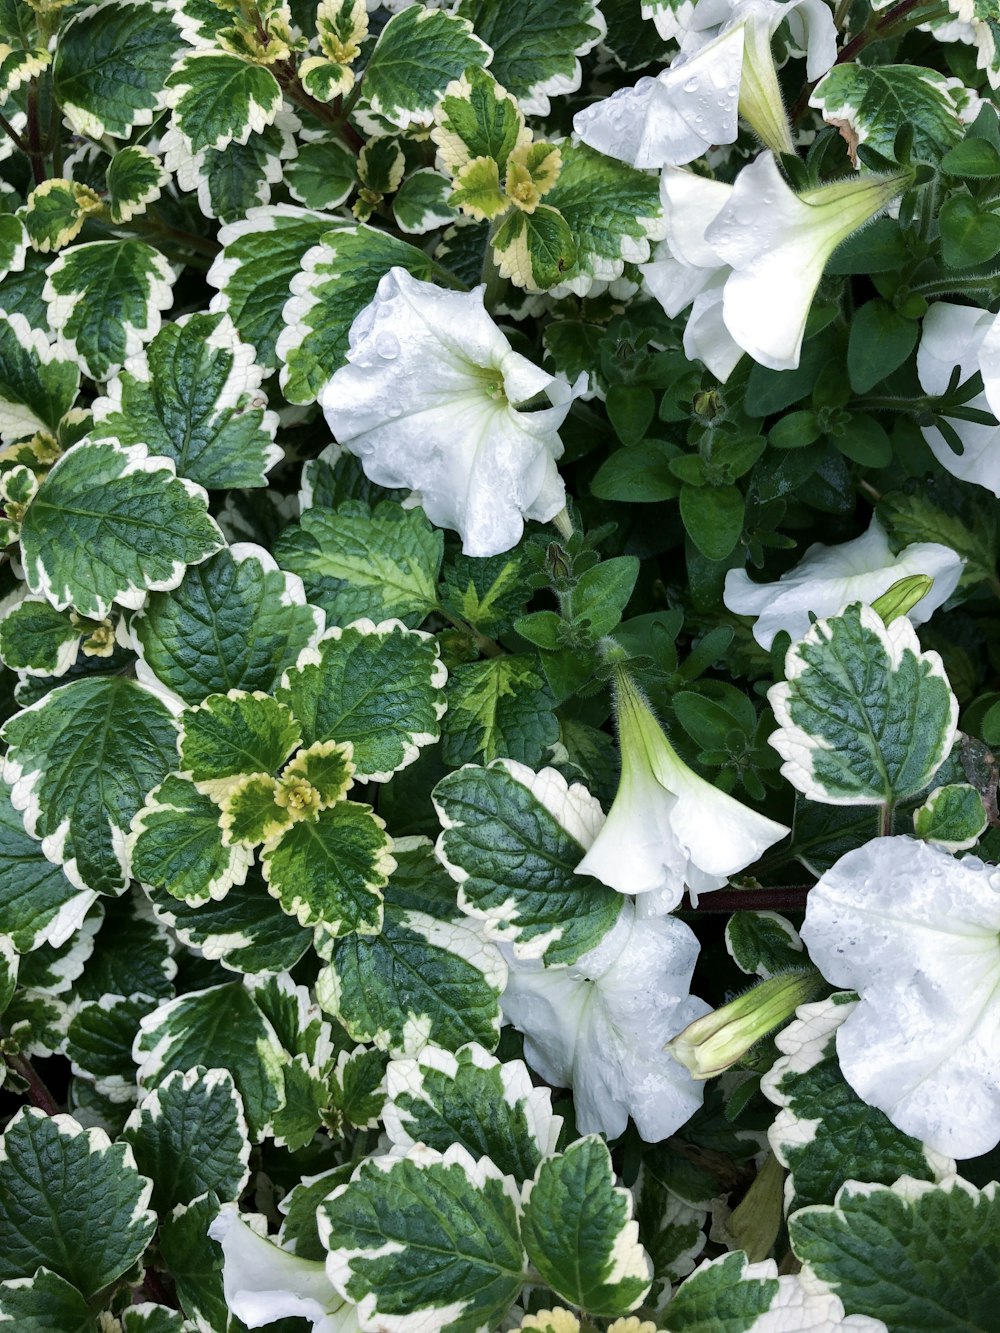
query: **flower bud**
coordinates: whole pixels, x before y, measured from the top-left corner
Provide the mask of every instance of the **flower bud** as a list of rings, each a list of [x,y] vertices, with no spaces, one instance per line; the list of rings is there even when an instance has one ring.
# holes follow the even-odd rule
[[[744,1057],[756,1043],[792,1016],[799,1005],[814,999],[824,987],[824,980],[815,968],[779,974],[760,983],[728,1004],[694,1021],[669,1041],[665,1048],[699,1081],[716,1076]]]

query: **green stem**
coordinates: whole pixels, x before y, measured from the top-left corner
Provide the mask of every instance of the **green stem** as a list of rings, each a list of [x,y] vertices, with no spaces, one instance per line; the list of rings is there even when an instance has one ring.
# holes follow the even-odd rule
[[[952,294],[976,294],[984,293],[990,296],[997,295],[1000,284],[1000,270],[986,274],[962,276],[958,275],[915,284],[910,289],[911,293],[924,296],[930,296]]]
[[[501,219],[495,218],[491,222],[484,250],[481,273],[481,281],[485,283],[484,304],[487,310],[492,312],[495,308],[504,289],[505,281],[501,276],[494,258],[493,241]]]
[[[886,801],[882,806],[880,810],[879,829],[879,836],[884,837],[891,836],[893,831],[894,802],[890,801]]]
[[[863,411],[891,411],[916,416],[922,411],[927,409],[931,400],[925,397],[915,399],[911,398],[900,398],[885,396],[864,396],[852,400],[850,405],[852,409]]]

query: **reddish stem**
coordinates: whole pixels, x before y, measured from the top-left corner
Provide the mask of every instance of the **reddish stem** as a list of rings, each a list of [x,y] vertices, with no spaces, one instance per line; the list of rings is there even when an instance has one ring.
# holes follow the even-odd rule
[[[801,911],[805,909],[807,896],[812,886],[781,886],[772,888],[719,890],[701,895],[696,907],[691,904],[689,895],[685,894],[678,910],[703,914],[710,913],[730,913],[736,911],[786,910]]]

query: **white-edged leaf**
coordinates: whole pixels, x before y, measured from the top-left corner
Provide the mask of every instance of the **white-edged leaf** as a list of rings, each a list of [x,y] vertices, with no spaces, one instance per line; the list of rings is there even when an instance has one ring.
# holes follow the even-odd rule
[[[32,328],[21,314],[0,315],[0,441],[9,442],[43,429],[54,435],[61,420],[74,404],[79,387],[80,371],[75,361],[61,356],[41,331]]]
[[[295,667],[286,671],[276,697],[288,706],[301,726],[304,745],[327,740],[352,743],[357,779],[383,782],[418,758],[420,749],[437,741],[446,704],[444,694],[447,672],[439,656],[436,639],[422,631],[407,629],[398,619],[375,623],[366,619],[327,630],[317,648],[304,651]]]
[[[100,381],[113,374],[159,331],[162,312],[172,304],[173,269],[164,256],[146,243],[132,239],[90,242],[65,249],[48,268],[43,296],[48,308],[48,318],[60,351],[75,357],[86,375]]]
[[[886,626],[874,609],[855,603],[836,616],[816,622],[803,639],[789,648],[785,662],[786,681],[771,687],[767,694],[780,729],[768,739],[784,760],[781,771],[791,784],[813,801],[830,804],[871,805],[913,796],[927,785],[951,749],[956,736],[958,708],[938,653],[922,651],[914,628],[904,616]]]
[[[8,745],[3,778],[12,784],[12,803],[23,814],[25,830],[42,841],[43,854],[63,868],[68,879],[78,887],[108,894],[119,894],[129,881],[124,843],[128,828],[147,791],[156,786],[176,764],[176,724],[163,700],[134,681],[120,676],[80,680],[57,688],[7,722],[2,733]]]
[[[349,1183],[337,1187],[319,1208],[320,1235],[329,1250],[326,1270],[337,1291],[358,1306],[358,1321],[396,1333],[414,1333],[427,1328],[448,1328],[451,1333],[470,1333],[498,1326],[523,1285],[523,1255],[518,1226],[517,1188],[485,1157],[477,1162],[457,1143],[443,1154],[418,1145],[404,1157],[379,1157],[363,1162]]]
[[[266,473],[282,458],[282,449],[274,443],[278,416],[266,408],[266,396],[261,393],[263,370],[254,364],[254,349],[241,341],[228,316],[221,312],[187,315],[164,326],[145,350],[134,356],[108,384],[107,395],[94,402],[94,438],[112,437],[125,447],[143,442],[151,453],[172,459],[178,474],[209,490],[266,486]]]
[[[152,1184],[138,1173],[129,1145],[111,1142],[102,1130],[85,1130],[68,1115],[49,1116],[34,1108],[22,1108],[5,1128],[0,1165],[0,1279],[31,1277],[40,1266],[48,1268],[89,1298],[123,1274],[142,1256],[155,1230],[155,1215],[148,1207]]]
[[[234,885],[243,884],[253,860],[253,851],[238,845],[223,844],[219,808],[209,797],[199,792],[192,782],[172,773],[148,794],[144,804],[132,820],[127,850],[132,875],[146,886],[163,891],[195,908],[210,900],[221,900]]]
[[[10,785],[0,781],[0,911],[4,932],[13,942],[19,952],[27,953],[46,943],[63,944],[80,925],[96,896],[92,890],[81,890],[67,879],[61,868],[45,858],[40,844],[25,832],[22,821],[10,800]]]
[[[270,69],[228,52],[216,49],[193,51],[185,55],[166,80],[167,104],[172,108],[172,127],[183,136],[192,155],[207,149],[222,150],[230,143],[245,144],[251,133],[260,132],[273,121],[282,103],[282,92]]]
[[[21,557],[30,591],[43,594],[59,610],[71,606],[81,614],[100,621],[109,614],[113,603],[134,609],[141,605],[148,591],[170,589],[180,584],[186,566],[200,562],[223,545],[222,533],[208,513],[206,492],[185,479],[176,477],[171,461],[150,455],[142,443],[124,447],[113,440],[83,440],[64,454],[50,470],[28,508],[21,529]]]

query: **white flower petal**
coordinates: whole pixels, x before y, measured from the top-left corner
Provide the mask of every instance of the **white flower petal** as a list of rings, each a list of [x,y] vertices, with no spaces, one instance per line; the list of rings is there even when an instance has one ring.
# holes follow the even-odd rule
[[[794,642],[804,637],[810,626],[809,612],[822,619],[835,614],[844,606],[857,600],[869,605],[903,577],[923,573],[935,579],[932,588],[907,614],[912,624],[923,624],[954,593],[965,561],[949,547],[936,543],[915,543],[893,556],[887,536],[874,517],[865,535],[833,547],[818,543],[811,545],[799,563],[773,583],[754,583],[744,570],[730,570],[726,577],[723,598],[725,606],[736,614],[758,616],[753,629],[754,639],[768,650],[778,632],[786,630]]]
[[[353,1333],[358,1327],[354,1307],[346,1305],[330,1283],[323,1263],[306,1260],[284,1250],[250,1227],[235,1203],[224,1204],[209,1228],[209,1235],[221,1244],[224,1258],[223,1281],[225,1299],[232,1314],[251,1328],[259,1328],[280,1319],[294,1317],[310,1320],[315,1333]]]
[[[945,302],[938,302],[931,306],[924,319],[917,359],[918,379],[925,392],[934,395],[945,394],[954,367],[960,367],[960,383],[982,370],[985,391],[968,401],[967,406],[995,414],[1000,408],[1000,330],[991,312]],[[1000,497],[1000,427],[955,418],[950,421],[963,446],[962,454],[956,453],[942,433],[934,426],[922,427],[923,436],[943,468],[959,479],[981,485]]]
[[[959,861],[942,850],[908,837],[879,838],[843,856],[810,892],[802,937],[814,962],[832,984],[859,991],[860,1003],[838,1031],[837,1046],[844,1077],[865,1101],[882,1109],[897,1126],[941,1152],[960,1159],[979,1156],[1000,1141],[1000,871],[970,856]]]
[[[698,776],[679,759],[643,698],[625,674],[617,682],[616,701],[622,764],[618,791],[606,820],[575,872],[593,876],[624,894],[638,895],[642,913],[669,912],[680,902],[686,885],[693,896],[723,887],[730,876],[758,859],[763,850],[789,833],[786,827],[758,814]]]
[[[447,292],[396,267],[381,280],[374,300],[357,316],[351,331],[348,364],[336,372],[323,391],[321,402],[336,439],[359,457],[367,476],[379,485],[414,490],[432,522],[461,532],[465,553],[484,557],[508,550],[520,539],[525,517],[547,522],[565,505],[565,491],[554,462],[564,451],[557,432],[582,384],[571,387],[514,352],[483,306],[483,287],[471,293]],[[552,406],[535,411],[518,410],[517,404],[545,394]]]
[[[706,231],[706,240],[734,270],[725,286],[724,317],[731,336],[758,362],[773,369],[797,368],[806,322],[814,294],[830,254],[843,239],[889,203],[903,178],[865,176],[796,195],[783,179],[772,154],[766,152],[739,173],[730,198]]]
[[[536,961],[515,959],[508,946],[500,946],[511,967],[502,1003],[505,1019],[525,1035],[525,1060],[551,1084],[573,1088],[577,1124],[581,1133],[602,1132],[613,1138],[624,1131],[630,1114],[645,1141],[660,1141],[685,1123],[701,1104],[704,1089],[662,1048],[667,1039],[710,1008],[687,993],[699,943],[690,928],[673,917],[640,920],[630,902],[624,902],[619,920],[598,946],[568,968],[546,968]]]
[[[583,142],[596,150],[640,168],[659,168],[669,164],[681,165],[703,155],[714,144],[733,143],[737,134],[737,105],[744,41],[742,27],[715,38],[690,55],[681,54],[658,77],[642,77],[634,87],[621,89],[607,99],[584,108],[574,117],[574,129]]]
[[[732,337],[726,325],[724,315],[724,290],[728,273],[722,272],[703,288],[694,299],[684,334],[683,343],[685,354],[691,359],[700,359],[723,384],[729,377],[744,354],[744,350]]]

